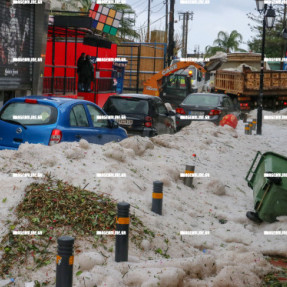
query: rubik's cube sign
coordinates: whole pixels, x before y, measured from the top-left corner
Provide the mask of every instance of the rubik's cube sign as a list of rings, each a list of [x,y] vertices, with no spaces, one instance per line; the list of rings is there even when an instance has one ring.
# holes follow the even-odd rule
[[[116,35],[119,27],[120,21],[122,19],[123,13],[106,7],[103,7],[103,5],[96,4],[95,2],[92,2],[89,16],[94,19],[93,20],[92,27],[98,30],[112,35]]]

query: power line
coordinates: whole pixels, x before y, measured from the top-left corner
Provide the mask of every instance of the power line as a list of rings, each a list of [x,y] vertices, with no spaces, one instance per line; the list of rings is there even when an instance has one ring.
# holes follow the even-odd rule
[[[158,6],[163,4],[164,3],[160,3],[152,7],[152,9]]]
[[[148,7],[147,7],[138,14],[136,15],[139,15],[146,11],[148,11]],[[153,9],[158,6],[163,4],[161,3],[160,3],[152,7],[150,8]],[[162,8],[161,6],[161,9],[159,11],[155,12],[151,12],[151,13],[155,13],[159,12]]]
[[[138,16],[145,12],[146,12],[148,7],[144,10],[142,10],[139,14],[135,14]]]
[[[163,18],[165,17],[165,15],[161,17],[155,21],[150,24],[150,26],[157,22]],[[149,26],[144,26],[146,27],[141,27],[138,29],[135,30],[137,31],[143,28],[147,28]],[[148,21],[143,22],[145,23]]]
[[[163,5],[158,11],[152,12],[150,13],[154,14],[157,13],[162,10],[162,8],[165,6]]]
[[[147,4],[145,2],[141,0],[140,2],[139,0],[140,4],[139,5],[135,5],[133,8],[134,10],[137,9],[143,5],[141,4]]]

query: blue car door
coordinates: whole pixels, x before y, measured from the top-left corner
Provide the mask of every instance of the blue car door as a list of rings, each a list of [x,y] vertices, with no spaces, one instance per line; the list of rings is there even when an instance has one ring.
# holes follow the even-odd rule
[[[75,141],[79,141],[82,139],[84,139],[91,143],[100,144],[100,137],[97,136],[94,132],[94,130],[89,121],[88,118],[85,107],[81,102],[80,104],[76,104],[72,106],[66,115],[67,116],[69,117],[69,127],[64,130],[63,135],[63,141],[68,141],[72,142]]]
[[[111,128],[111,125],[109,120],[105,119],[101,119],[102,116],[108,116],[100,110],[100,109],[95,106],[91,104],[86,104],[87,110],[88,113],[92,123],[94,129],[94,133],[96,133],[100,144],[104,144],[108,142],[115,141],[119,141],[120,139],[119,133],[118,129],[115,129]]]
[[[19,145],[23,143],[23,131],[25,131],[25,128],[19,124],[10,123],[2,120],[0,120],[0,147],[1,149],[8,148],[13,148],[15,149],[19,147]]]

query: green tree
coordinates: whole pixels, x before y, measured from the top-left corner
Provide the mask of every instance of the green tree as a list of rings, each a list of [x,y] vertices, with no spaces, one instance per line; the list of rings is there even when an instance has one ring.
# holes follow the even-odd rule
[[[239,51],[240,52],[245,52],[245,50],[240,48],[239,47],[240,43],[242,43],[243,38],[241,34],[235,30],[234,30],[229,34],[228,32],[220,31],[217,36],[217,39],[214,40],[213,45],[214,46],[207,46],[205,49],[206,56],[211,56],[215,54],[218,51],[226,52],[227,53]]]
[[[276,11],[276,16],[274,26],[271,30],[266,28],[265,49],[265,56],[269,58],[269,57],[273,57],[280,58],[284,56],[286,47],[286,42],[287,40],[283,39],[282,34],[284,27],[286,27],[286,5],[277,5],[273,7]],[[258,19],[258,11],[257,14],[249,13],[248,16],[253,23],[249,24],[251,31],[257,34],[251,38],[252,39],[248,41],[248,45],[251,51],[254,52],[261,53],[262,37],[263,25],[262,20],[262,16]]]

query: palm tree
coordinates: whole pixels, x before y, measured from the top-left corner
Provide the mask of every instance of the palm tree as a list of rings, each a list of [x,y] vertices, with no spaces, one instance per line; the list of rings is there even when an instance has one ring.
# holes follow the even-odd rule
[[[214,46],[208,46],[205,48],[206,52],[206,56],[210,56],[215,54],[218,51],[226,52],[227,53],[239,51],[237,52],[247,52],[243,49],[239,48],[240,43],[242,43],[243,38],[241,34],[235,30],[234,30],[229,34],[228,32],[220,31],[217,36],[217,38],[213,43]]]

